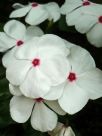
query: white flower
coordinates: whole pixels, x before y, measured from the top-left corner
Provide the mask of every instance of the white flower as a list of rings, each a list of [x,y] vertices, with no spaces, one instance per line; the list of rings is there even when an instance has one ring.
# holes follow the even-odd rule
[[[102,5],[98,5],[98,4],[93,6],[87,7],[87,8],[80,11],[80,14],[79,12],[78,14],[79,10],[75,11],[77,12],[73,14],[75,20],[75,17],[75,16],[79,18],[78,21],[76,18],[76,21],[74,23],[75,27],[77,31],[84,34],[85,32],[87,37],[87,38],[89,42],[93,45],[97,47],[102,47]],[[81,13],[81,17],[80,15]]]
[[[58,123],[55,129],[50,132],[48,132],[50,136],[75,136],[74,132],[70,126],[66,126],[63,124],[59,122]]]
[[[102,71],[95,67],[95,63],[93,59],[89,53],[84,49],[80,47],[76,46],[75,46],[71,48],[70,54],[68,57],[69,61],[71,66],[70,73],[67,77],[66,81],[58,86],[54,87],[52,87],[48,94],[45,97],[45,99],[52,100],[54,100],[59,97],[59,99],[58,101],[60,105],[63,110],[70,114],[73,114],[81,110],[87,103],[89,99],[93,99],[92,100],[102,97]]]
[[[20,88],[23,94],[28,97],[34,98],[43,97],[49,91],[51,86],[55,86],[65,81],[69,72],[70,67],[69,63],[67,59],[67,55],[69,54],[69,50],[66,46],[63,40],[59,37],[55,35],[50,34],[46,34],[41,37],[35,37],[24,45],[25,46],[21,46],[20,49],[17,50],[16,55],[17,61],[13,60],[11,65],[7,68],[6,73],[6,77],[12,84],[16,85],[20,85]]]
[[[25,97],[22,95],[21,94],[20,89],[19,91],[19,87],[16,87],[10,84],[10,90],[14,95],[16,94],[17,96],[13,96],[13,97],[10,102],[10,112],[12,119],[19,123],[23,123],[27,121],[30,117],[31,115],[31,124],[34,129],[38,130],[43,132],[50,131],[56,127],[57,123],[57,117],[56,113],[60,115],[65,115],[65,112],[59,107],[61,106],[59,106],[57,101],[48,101],[41,98],[33,99]],[[51,108],[48,108],[49,107]],[[53,112],[54,111],[56,112]]]
[[[76,10],[81,7],[88,6],[92,4],[94,4],[88,0],[66,0],[64,4],[62,5],[61,9],[60,9],[62,14],[64,14],[64,15],[72,12]]]
[[[29,3],[29,4],[25,6],[18,3],[13,5],[15,6],[14,7],[18,8],[17,9],[13,11],[10,15],[10,18],[19,17],[21,17],[26,16],[25,21],[27,23],[31,25],[37,25],[41,23],[47,19],[52,20],[55,22],[60,18],[60,9],[57,3],[53,2],[51,2],[47,4],[39,4],[35,2],[31,3]]]
[[[0,32],[0,51],[3,52],[9,50],[7,49],[11,49],[11,50],[7,52],[4,56],[2,62],[3,60],[3,65],[6,67],[11,64],[13,57],[14,59],[13,55],[15,51],[16,50],[22,46],[22,45],[33,37],[35,36],[39,36],[43,35],[43,32],[39,27],[33,26],[26,27],[28,28],[26,29],[25,25],[20,22],[15,20],[10,20],[12,21],[7,22],[4,27],[4,32]],[[12,48],[13,46],[13,50]]]

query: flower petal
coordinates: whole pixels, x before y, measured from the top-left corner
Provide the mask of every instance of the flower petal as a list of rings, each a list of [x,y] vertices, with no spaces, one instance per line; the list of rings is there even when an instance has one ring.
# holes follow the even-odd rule
[[[4,33],[5,32],[0,32],[0,52],[3,52],[13,47],[14,45],[15,47],[15,43],[16,41]]]
[[[20,85],[24,80],[31,66],[29,61],[25,60],[16,60],[16,59],[11,63],[13,64],[9,66],[6,71],[6,78],[14,85]]]
[[[74,83],[68,83],[65,88],[62,97],[60,97],[58,101],[60,105],[63,110],[70,114],[74,114],[81,110],[87,103],[89,99],[88,95],[87,94],[84,90],[80,88]]]
[[[47,92],[48,94],[48,92],[50,89],[51,84],[48,78],[43,74],[38,70],[40,69],[36,69],[32,68],[29,72],[25,80],[21,85],[20,87],[21,91],[25,96],[33,98],[43,97]]]
[[[102,24],[96,24],[87,34],[87,38],[89,42],[93,45],[97,47],[102,47]]]
[[[36,36],[41,36],[45,33],[40,29],[42,28],[35,26],[29,26],[27,29],[24,39],[27,40],[28,40]]]
[[[9,90],[12,95],[21,96],[22,94],[19,88],[19,86],[15,86],[9,83]]]
[[[53,20],[53,22],[57,22],[55,21],[59,20],[60,16],[61,16],[60,13],[60,9],[57,3],[55,2],[49,2],[49,3],[44,5],[46,8],[49,14],[49,20]]]
[[[102,71],[96,68],[93,69],[89,71],[88,71],[81,76],[79,76],[81,77],[77,79],[77,85],[78,85],[88,94],[90,99],[96,99],[102,97]]]
[[[47,100],[58,100],[56,99],[60,98],[61,94],[62,95],[64,87],[64,84],[63,83],[57,86],[52,86],[50,89],[50,90],[43,98]]]
[[[30,5],[28,6],[29,5],[22,7],[24,8],[19,8],[15,10],[12,12],[11,11],[10,18],[23,17],[24,16],[30,11],[31,7]]]
[[[56,56],[56,57],[49,60],[50,59],[44,59],[40,67],[40,69],[50,80],[52,84],[52,86],[54,86],[58,85],[62,83],[66,80],[68,75],[71,68],[69,62],[67,58],[62,56]]]
[[[25,6],[19,3],[14,3],[12,7],[15,9],[23,8]]]
[[[75,134],[71,127],[67,127],[65,131],[64,136],[75,136]]]
[[[3,66],[7,68],[10,64],[11,67],[13,61],[15,61],[15,57],[14,54],[17,48],[15,47],[9,51],[5,53],[2,59]]]
[[[48,14],[45,9],[44,9],[42,5],[38,5],[37,7],[32,8],[28,14],[25,19],[25,22],[31,25],[37,25],[41,23],[47,19],[48,18]]]
[[[32,110],[34,103],[35,102],[31,99],[27,98],[23,96],[15,96],[11,99],[10,104],[10,112],[12,119],[16,121],[16,122],[23,123],[27,121],[31,115]]]
[[[67,14],[71,12],[76,9],[82,5],[82,1],[80,0],[66,0],[66,2],[62,5],[61,10],[62,15],[63,14]]]
[[[41,102],[42,103],[36,103],[34,109],[32,113],[31,120],[31,124],[33,128],[39,131],[43,132],[50,131],[55,128],[55,127],[57,124],[57,115],[55,113],[45,106],[45,104]]]
[[[88,51],[83,48],[82,48],[78,46],[75,46],[70,49],[71,51],[71,53],[69,57],[69,60],[72,66],[72,71],[76,73],[76,74],[80,74],[89,70],[93,68],[95,68],[95,64],[94,60]]]
[[[78,32],[83,33],[88,33],[86,32],[90,31],[91,28],[95,26],[93,25],[95,25],[97,21],[97,17],[86,14],[84,16],[84,13],[82,17],[81,15],[81,19],[80,17],[76,23],[75,22],[75,27]]]
[[[58,103],[58,101],[49,101],[45,100],[45,102],[49,107],[50,108],[58,114],[61,115],[65,115],[67,113],[63,111]]]
[[[23,36],[24,37],[26,30],[26,29],[25,25],[20,22],[15,20],[10,20],[12,21],[7,22],[5,26],[4,25],[4,30],[6,33],[8,35],[17,40],[22,40]]]

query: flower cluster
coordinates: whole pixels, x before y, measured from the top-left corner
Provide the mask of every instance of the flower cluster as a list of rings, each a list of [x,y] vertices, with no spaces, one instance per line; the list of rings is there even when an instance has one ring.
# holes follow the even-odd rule
[[[69,26],[75,26],[76,30],[81,33],[84,34],[86,34],[88,41],[93,45],[97,47],[102,47],[102,5],[90,2],[89,0],[66,0],[66,2],[62,5],[61,9],[61,13],[66,15],[66,21]]]
[[[51,20],[52,18],[55,23],[60,17],[59,7],[56,3],[52,2],[47,4],[30,3],[26,6],[20,4],[16,4],[12,5],[17,9],[11,13],[10,17],[22,17],[26,15],[25,21],[32,26],[26,26],[19,21],[15,20],[11,20],[6,23],[4,27],[4,32],[0,32],[0,51],[5,52],[2,60],[3,64],[6,69],[6,77],[9,82],[9,88],[10,92],[13,96],[10,102],[10,113],[12,118],[17,122],[22,123],[26,122],[31,117],[31,124],[34,129],[44,132],[48,131],[52,131],[56,126],[58,121],[58,116],[56,115],[74,114],[80,111],[87,103],[89,99],[93,100],[102,97],[102,71],[96,68],[95,62],[93,58],[88,51],[81,47],[77,45],[71,43],[63,39],[56,35],[52,34],[46,34],[37,26],[33,26],[42,22],[47,19]],[[76,23],[75,26],[78,26],[79,22],[88,17],[94,21],[93,16],[91,18],[88,9],[86,14],[84,11],[88,5],[91,11],[95,5],[90,6],[92,4],[88,1],[84,1],[83,5],[81,0],[77,4],[73,4],[76,0],[72,0],[72,3],[67,6],[69,6],[68,11],[66,9],[68,0],[65,5],[65,12],[68,13],[68,22]],[[83,27],[87,28],[87,34],[92,33],[94,38],[93,30],[97,27],[101,26],[101,15],[99,19],[100,22],[96,24],[93,23],[94,27],[91,29],[86,27],[88,23],[91,26],[90,22],[85,22],[80,25],[78,31],[86,32],[86,29]],[[65,126],[61,125],[61,129],[58,135],[62,135],[62,133],[69,136],[74,135],[73,131],[70,127],[66,128]],[[83,15],[76,22],[75,18]],[[62,10],[64,13],[64,9],[62,5]],[[57,136],[57,133],[51,136]],[[101,44],[99,39],[97,40]],[[73,15],[71,19],[72,13]]]

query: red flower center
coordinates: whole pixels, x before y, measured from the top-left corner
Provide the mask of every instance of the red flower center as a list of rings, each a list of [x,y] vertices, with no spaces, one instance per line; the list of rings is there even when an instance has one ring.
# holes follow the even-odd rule
[[[32,2],[32,6],[33,8],[38,6],[38,3],[34,2],[33,4]]]
[[[74,82],[72,81],[76,80],[76,74],[71,72],[70,73],[68,77],[68,79],[70,82]]]
[[[89,1],[84,1],[83,4],[83,6],[87,6],[91,4]]]
[[[102,16],[100,16],[98,20],[99,20],[99,23],[102,23]]]
[[[17,41],[16,45],[19,46],[21,46],[24,42],[22,40],[18,40],[20,41]]]
[[[35,99],[37,103],[38,102],[39,103],[44,101],[44,99],[40,97]]]
[[[40,59],[36,58],[32,61],[33,66],[35,67],[40,65]]]

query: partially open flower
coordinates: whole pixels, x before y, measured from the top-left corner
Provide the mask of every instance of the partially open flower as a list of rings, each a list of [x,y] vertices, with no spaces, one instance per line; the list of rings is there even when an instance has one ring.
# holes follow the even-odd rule
[[[58,123],[56,127],[53,131],[48,132],[50,136],[75,136],[75,134],[71,127],[70,126],[66,126],[63,124],[59,122]]]
[[[15,86],[14,86],[10,84],[10,92],[17,96],[13,96],[13,97],[10,102],[10,112],[12,119],[19,123],[23,123],[27,121],[30,117],[31,115],[31,124],[34,129],[38,130],[43,132],[50,131],[56,127],[57,123],[57,114],[61,115],[65,115],[66,114],[60,107],[57,101],[49,101],[42,99],[44,98],[39,98],[33,99],[23,96],[21,92],[20,91],[19,87]]]
[[[17,9],[13,11],[10,15],[10,18],[21,17],[26,16],[25,21],[26,22],[31,25],[37,25],[41,23],[47,19],[52,20],[55,22],[60,18],[60,9],[57,3],[53,2],[51,2],[47,4],[39,4],[35,2],[31,3],[29,3],[29,4],[25,6],[17,3],[18,4],[14,4],[14,7],[18,8]]]

